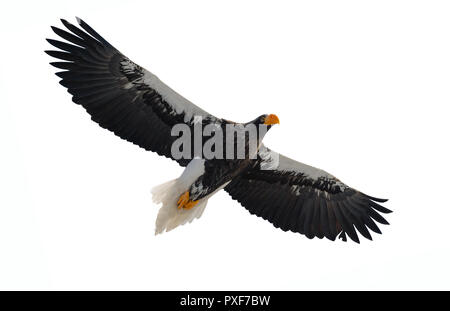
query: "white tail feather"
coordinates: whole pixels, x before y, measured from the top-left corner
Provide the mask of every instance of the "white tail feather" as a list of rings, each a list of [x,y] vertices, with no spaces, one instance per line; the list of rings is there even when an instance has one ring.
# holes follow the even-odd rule
[[[169,191],[175,184],[177,179],[173,179],[175,180],[172,180],[154,187],[151,191],[152,195],[152,199],[154,203],[158,204],[163,202],[166,198]]]
[[[186,187],[181,187],[177,180],[173,180],[156,187],[152,189],[153,201],[156,203],[163,203],[158,213],[155,229],[155,234],[159,234],[173,229],[180,225],[190,222],[196,218],[198,218],[202,215],[207,203],[207,199],[203,199],[191,209],[179,209],[177,206],[177,202],[180,195],[186,191]]]
[[[190,222],[196,218],[198,218],[202,215],[207,203],[208,198],[202,198],[192,209],[178,209],[177,202],[181,194],[188,190],[191,185],[200,175],[204,173],[204,160],[194,158],[189,164],[184,171],[180,178],[172,180],[157,186],[152,189],[152,198],[155,203],[162,203],[162,206],[159,211],[156,221],[155,234],[159,234],[173,229],[180,225]]]

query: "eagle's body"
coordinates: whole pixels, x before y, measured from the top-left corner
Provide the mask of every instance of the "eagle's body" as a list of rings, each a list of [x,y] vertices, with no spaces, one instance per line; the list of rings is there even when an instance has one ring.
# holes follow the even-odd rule
[[[292,160],[269,149],[262,142],[267,129],[278,122],[276,115],[263,115],[241,126],[254,125],[258,129],[256,137],[244,135],[245,152],[243,157],[206,157],[203,152],[207,139],[201,141],[200,155],[190,149],[188,156],[175,157],[172,148],[178,137],[172,135],[172,128],[181,124],[191,130],[190,141],[195,142],[196,126],[214,126],[223,130],[229,125],[238,124],[214,116],[193,104],[171,89],[150,72],[134,63],[112,46],[88,25],[78,18],[81,29],[62,19],[63,24],[70,32],[55,27],[51,29],[72,44],[48,39],[50,43],[63,51],[47,51],[48,54],[64,61],[51,63],[55,67],[65,70],[56,74],[63,79],[59,82],[73,95],[73,101],[83,106],[95,121],[118,136],[139,146],[174,160],[186,168],[180,177],[154,188],[152,192],[154,201],[162,204],[156,223],[156,233],[160,233],[200,217],[210,197],[223,188],[252,213],[272,222],[276,227],[304,234],[310,238],[316,237],[334,240],[338,235],[345,241],[347,234],[353,241],[359,241],[355,228],[366,238],[372,239],[367,227],[376,233],[381,233],[374,220],[384,224],[388,223],[378,212],[387,213],[391,211],[375,203],[387,201],[369,196],[349,187],[327,172]],[[236,144],[223,138],[224,145]],[[202,138],[211,137],[202,132]]]

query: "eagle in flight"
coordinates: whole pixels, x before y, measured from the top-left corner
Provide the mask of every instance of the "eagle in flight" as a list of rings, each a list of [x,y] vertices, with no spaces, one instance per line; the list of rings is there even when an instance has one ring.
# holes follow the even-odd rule
[[[301,163],[279,154],[264,146],[262,140],[267,130],[280,122],[276,114],[263,115],[247,123],[241,124],[215,117],[184,98],[158,79],[155,75],[133,62],[115,48],[81,19],[77,18],[78,27],[62,19],[65,30],[52,26],[53,31],[68,42],[46,39],[49,43],[58,49],[45,52],[59,61],[49,63],[62,71],[55,73],[60,79],[60,84],[67,88],[74,102],[84,107],[93,120],[116,135],[145,149],[174,160],[185,169],[180,177],[152,189],[153,201],[162,205],[157,216],[155,234],[162,233],[200,217],[205,209],[208,199],[222,188],[246,208],[250,213],[263,218],[282,230],[300,233],[311,239],[315,237],[334,240],[338,237],[346,242],[348,237],[359,244],[358,233],[368,239],[372,239],[369,229],[376,233],[382,233],[376,223],[389,224],[380,214],[392,212],[379,204],[388,201],[367,195],[348,186],[332,175],[322,170]],[[179,124],[192,131],[188,140],[195,141],[195,127],[213,125],[217,129],[225,129],[228,125],[256,126],[256,135],[241,134],[245,151],[242,157],[205,157],[190,150],[182,157],[174,156],[173,145],[180,137],[173,135],[172,129]],[[223,143],[236,147],[237,142],[222,138]],[[215,155],[225,153],[225,149],[213,150]],[[211,134],[201,133],[203,138],[212,138]],[[207,142],[201,141],[203,148]],[[253,142],[256,147],[250,150]]]

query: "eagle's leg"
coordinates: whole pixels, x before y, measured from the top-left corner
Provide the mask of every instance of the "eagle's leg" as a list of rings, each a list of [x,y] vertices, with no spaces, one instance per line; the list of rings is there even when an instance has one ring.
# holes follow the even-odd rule
[[[190,209],[194,207],[198,202],[200,200],[197,200],[193,201],[189,199],[190,197],[189,191],[186,191],[186,192],[182,194],[177,202],[178,209],[182,209],[180,208],[186,209]]]

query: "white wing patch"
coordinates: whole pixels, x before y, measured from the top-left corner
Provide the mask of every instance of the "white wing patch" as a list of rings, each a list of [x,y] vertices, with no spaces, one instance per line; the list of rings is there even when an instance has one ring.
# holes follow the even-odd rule
[[[262,145],[258,153],[262,160],[261,165],[261,170],[275,170],[283,172],[290,172],[302,174],[306,177],[314,180],[321,184],[326,180],[332,180],[336,181],[336,185],[343,191],[347,186],[332,175],[323,170],[302,163],[289,158],[269,149],[266,146]],[[300,189],[296,188],[291,190],[296,193],[299,193]]]
[[[211,117],[211,115],[188,100],[179,94],[164,83],[155,75],[149,71],[137,65],[127,58],[121,62],[121,68],[126,73],[143,72],[142,76],[125,85],[124,88],[131,88],[133,85],[142,83],[148,86],[159,94],[165,102],[171,105],[177,114],[185,113],[184,120],[185,123],[190,122],[194,116],[201,116],[202,118]]]

